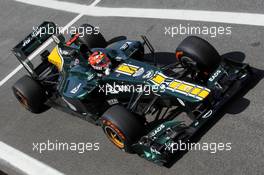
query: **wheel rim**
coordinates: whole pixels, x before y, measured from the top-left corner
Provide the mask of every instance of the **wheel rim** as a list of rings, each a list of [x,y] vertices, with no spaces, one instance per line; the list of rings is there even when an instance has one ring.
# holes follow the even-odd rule
[[[20,103],[21,104],[23,104],[21,105],[27,109],[29,109],[29,106],[27,98],[19,91],[17,90],[15,90],[15,95],[16,97]]]
[[[108,126],[107,125],[104,129],[107,136],[111,142],[119,148],[122,149],[124,148],[124,142],[122,138],[116,130]]]

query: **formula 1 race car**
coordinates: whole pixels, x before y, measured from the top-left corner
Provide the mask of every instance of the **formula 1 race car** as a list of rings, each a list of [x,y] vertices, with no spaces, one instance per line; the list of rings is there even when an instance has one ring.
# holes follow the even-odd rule
[[[108,41],[98,32],[81,35],[77,33],[73,35],[67,41],[62,34],[44,32],[49,27],[57,28],[53,22],[44,22],[34,31],[16,46],[12,50],[20,62],[29,73],[18,80],[13,86],[14,95],[25,108],[34,113],[41,113],[52,107],[79,117],[92,123],[101,126],[108,139],[117,147],[127,152],[136,154],[152,162],[162,165],[166,165],[177,152],[173,152],[171,146],[180,141],[185,143],[210,120],[214,118],[217,111],[242,88],[251,75],[251,70],[249,65],[226,58],[222,58],[213,46],[203,39],[195,36],[189,36],[180,43],[175,52],[175,62],[167,65],[161,65],[157,62],[153,48],[146,36],[142,36],[142,41],[127,40],[123,37],[117,37]],[[34,66],[32,60],[36,55],[36,51],[51,42],[56,45],[51,51],[45,50],[40,55],[40,64]],[[152,60],[145,59],[145,48],[149,49]],[[82,27],[95,29],[90,24],[83,24]]]

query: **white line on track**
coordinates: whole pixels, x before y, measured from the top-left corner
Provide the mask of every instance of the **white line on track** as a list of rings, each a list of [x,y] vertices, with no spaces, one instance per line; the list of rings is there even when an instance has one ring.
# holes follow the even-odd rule
[[[40,47],[36,50],[29,56],[28,57],[29,60],[32,60],[33,59],[42,51],[50,44],[52,43],[52,39],[51,38],[49,39]],[[18,66],[3,79],[0,82],[0,87],[4,85],[7,81],[19,71],[24,67],[21,64]],[[75,23],[77,21],[84,15],[82,14],[80,14],[77,16],[67,24],[67,25],[63,27],[62,32],[65,32],[65,30]]]
[[[54,0],[16,0],[16,1],[28,4],[59,10],[75,13],[82,13],[86,15],[93,16],[102,16],[109,17],[107,16],[120,17],[126,17],[145,18],[168,19],[178,20],[199,21],[210,22],[225,23],[240,24],[247,25],[264,26],[264,14],[250,13],[229,12],[211,11],[193,10],[171,9],[154,9],[146,8],[148,9],[138,8],[113,8],[83,5],[71,2],[58,1]]]
[[[21,152],[13,148],[2,142],[0,142],[0,164],[2,160],[15,168],[20,170],[27,174],[32,175],[37,175],[35,174],[42,175],[47,175],[45,174],[52,175],[62,175],[64,174],[52,168]],[[48,39],[43,45],[31,54],[28,58],[30,60],[34,59],[34,58],[50,44],[52,43],[52,39]],[[10,73],[3,79],[0,82],[0,88],[5,83],[20,70],[24,67],[21,64],[18,66]],[[76,17],[63,27],[62,32],[62,33],[66,31],[66,30],[83,16],[83,14],[80,14],[76,16]]]
[[[93,7],[97,5],[99,3],[100,3],[101,0],[96,0],[91,4],[89,6]]]
[[[64,174],[43,163],[42,163],[35,159],[16,149],[2,142],[0,142],[0,164],[2,160],[4,164],[12,165],[11,166],[17,171],[21,171],[21,173],[31,175],[64,175]]]
[[[20,70],[24,67],[20,64],[19,66],[18,66],[11,72],[3,79],[0,81],[0,88],[2,86],[13,76]]]

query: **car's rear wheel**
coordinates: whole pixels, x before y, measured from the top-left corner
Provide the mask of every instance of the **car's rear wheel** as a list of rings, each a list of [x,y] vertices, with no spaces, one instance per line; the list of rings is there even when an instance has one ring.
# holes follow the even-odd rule
[[[203,73],[208,74],[214,71],[219,65],[221,61],[221,57],[217,51],[210,43],[203,39],[199,37],[195,36],[189,36],[180,43],[176,50],[176,56],[179,61],[185,66],[195,69],[195,70]]]
[[[28,76],[24,76],[18,80],[13,86],[12,89],[14,94],[17,99],[22,105],[25,108],[33,113],[41,113],[49,109],[50,107],[44,104],[47,100],[47,96],[45,90],[34,80],[30,77]]]
[[[104,132],[108,138],[114,145],[120,149],[130,153],[134,153],[133,152],[132,144],[136,141],[143,135],[144,131],[144,124],[135,116],[130,112],[123,107],[118,105],[115,105],[107,110],[103,115],[101,119],[102,123],[102,127]]]

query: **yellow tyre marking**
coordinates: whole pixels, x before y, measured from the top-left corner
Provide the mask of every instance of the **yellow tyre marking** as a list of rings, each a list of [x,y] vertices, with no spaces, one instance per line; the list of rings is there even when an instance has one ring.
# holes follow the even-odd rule
[[[110,133],[109,137],[112,142],[118,147],[122,149],[124,148],[124,143],[118,139],[116,135],[114,133]]]
[[[124,143],[126,139],[122,132],[117,128],[114,124],[107,120],[103,120],[103,124],[105,125],[104,130],[107,136],[113,144],[117,146],[118,148],[122,149],[126,146],[125,145]]]

